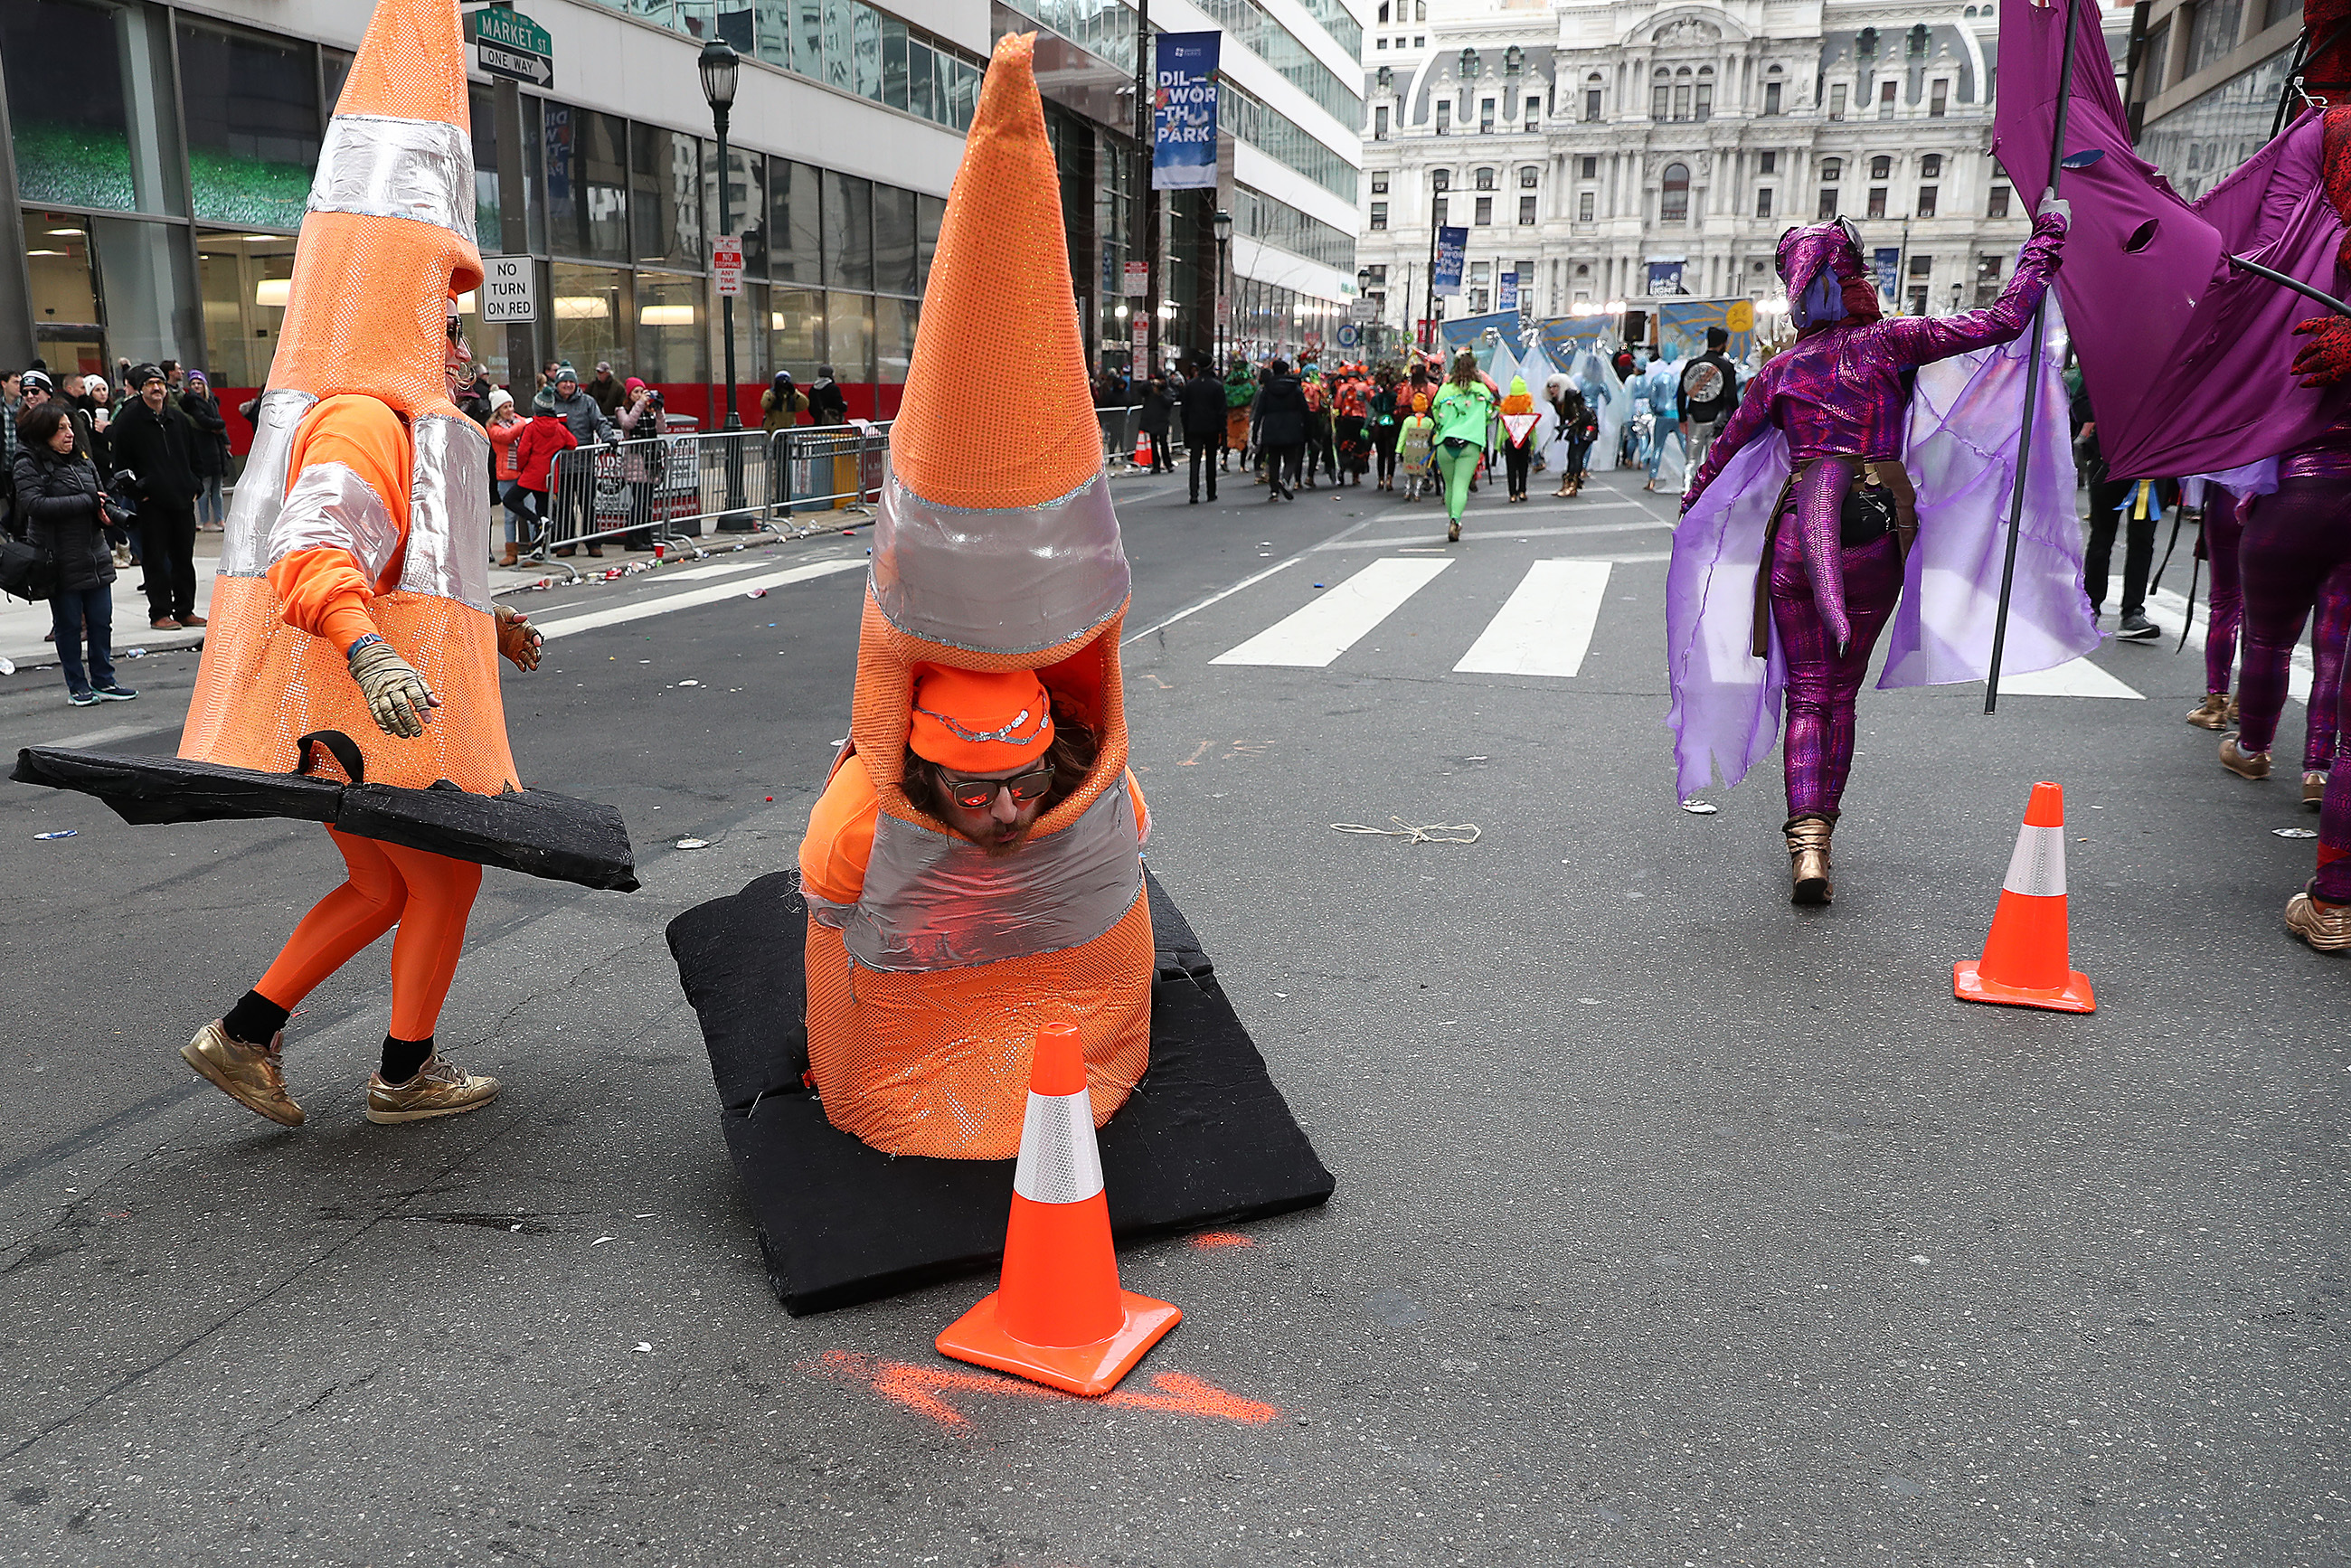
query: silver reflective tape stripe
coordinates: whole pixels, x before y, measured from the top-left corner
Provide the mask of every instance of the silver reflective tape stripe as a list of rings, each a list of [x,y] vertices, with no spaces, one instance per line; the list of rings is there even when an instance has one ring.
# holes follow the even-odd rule
[[[464,132],[444,121],[339,114],[329,121],[308,205],[309,212],[335,212],[415,220],[453,231],[470,243],[475,240],[475,171],[469,140]]]
[[[272,564],[299,551],[323,547],[346,550],[372,587],[400,549],[400,534],[386,502],[350,467],[336,461],[307,465],[287,491],[285,502],[270,535],[269,560]]]
[[[319,400],[308,392],[283,390],[266,392],[256,413],[256,433],[241,477],[237,482],[224,532],[219,575],[234,577],[262,577],[271,563],[270,538],[285,500],[288,458],[296,430]]]
[[[803,896],[810,916],[820,925],[837,930],[844,929],[855,908],[853,904],[838,904],[803,891]]]
[[[872,582],[876,603],[891,624],[903,632],[947,646],[997,654],[1026,655],[1081,636],[1117,613],[1127,599],[1132,582],[1105,474],[1100,473],[1067,496],[1035,507],[975,510],[929,502],[900,484],[893,469],[885,477],[876,520]]]
[[[2040,827],[2028,825],[2022,828],[2003,883],[2003,891],[2032,896],[2063,896],[2066,893],[2063,827]]]
[[[481,428],[461,415],[423,414],[412,423],[413,452],[410,504],[410,531],[400,590],[452,599],[485,612],[491,610],[487,562],[492,522],[488,473],[491,447]]]
[[[1050,1204],[1081,1202],[1104,1189],[1089,1093],[1083,1091],[1068,1095],[1046,1096],[1031,1092],[1028,1096],[1020,1148],[1015,1176],[1015,1192],[1032,1202]]]

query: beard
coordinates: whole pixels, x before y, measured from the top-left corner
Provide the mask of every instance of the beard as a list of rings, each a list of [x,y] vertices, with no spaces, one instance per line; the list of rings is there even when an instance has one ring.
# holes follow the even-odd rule
[[[1018,823],[1009,825],[992,825],[985,836],[975,840],[990,859],[1007,858],[1018,852],[1026,842],[1034,823]]]

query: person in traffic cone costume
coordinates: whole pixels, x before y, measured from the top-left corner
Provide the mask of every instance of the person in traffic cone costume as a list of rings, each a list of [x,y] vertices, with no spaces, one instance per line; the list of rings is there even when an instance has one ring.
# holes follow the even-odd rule
[[[816,807],[799,858],[810,915],[805,958],[810,1069],[830,1123],[885,1154],[1003,1160],[1019,1151],[1033,1038],[1041,1022],[1078,1028],[1094,1124],[1116,1112],[1147,1066],[1154,946],[1139,859],[1148,815],[1129,773],[1118,645],[1131,579],[1109,493],[1085,371],[1061,224],[1060,188],[1032,66],[1033,35],[1008,37],[996,48],[941,229],[876,524],[849,738]],[[975,374],[1028,388],[1032,417],[1006,423],[967,395]]]
[[[301,737],[333,731],[355,744],[365,782],[424,789],[443,780],[486,795],[518,788],[500,703],[497,656],[534,668],[538,635],[488,596],[487,437],[449,399],[451,378],[465,359],[455,299],[480,284],[465,65],[455,0],[382,0],[373,14],[329,126],[299,237],[282,335],[225,535],[208,635],[179,753],[183,758],[280,774],[303,761]],[[199,1073],[257,1113],[288,1126],[304,1119],[285,1086],[280,1060],[285,1019],[313,988],[395,925],[391,1023],[366,1105],[371,1122],[404,1122],[474,1110],[497,1092],[496,1081],[466,1073],[434,1051],[435,1023],[460,952],[480,865],[329,830],[349,877],[309,912],[254,988],[181,1052]]]

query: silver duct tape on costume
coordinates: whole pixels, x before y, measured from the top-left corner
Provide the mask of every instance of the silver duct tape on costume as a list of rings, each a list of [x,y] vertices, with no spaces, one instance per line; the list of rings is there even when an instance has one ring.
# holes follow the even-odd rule
[[[308,465],[288,487],[269,538],[270,564],[300,551],[320,548],[340,549],[350,554],[371,584],[380,579],[400,548],[400,533],[387,503],[356,471],[338,461]]]
[[[1031,839],[1012,855],[993,858],[971,841],[926,829],[884,813],[878,820],[862,894],[841,926],[845,946],[854,961],[872,970],[924,973],[1074,948],[1104,934],[1129,911],[1143,890],[1138,831],[1128,789],[1117,781],[1068,827]]]
[[[319,400],[308,392],[281,390],[266,392],[256,413],[256,436],[225,522],[218,575],[235,577],[262,577],[272,563],[271,544],[277,519],[286,501],[288,455],[297,428]]]
[[[427,413],[413,421],[413,461],[410,503],[410,533],[399,590],[449,598],[487,613],[492,608],[487,567],[492,518],[487,476],[492,447],[481,429],[463,415]]]
[[[884,480],[877,519],[872,581],[877,605],[893,628],[926,641],[975,653],[1018,656],[1037,653],[1091,632],[1118,612],[1130,594],[1131,578],[1104,472],[1059,499],[1029,507],[961,508],[926,501],[901,484],[893,469]]]
[[[307,210],[406,219],[432,224],[456,233],[470,244],[475,240],[474,162],[468,137],[446,122],[380,116],[336,115],[326,134]]]

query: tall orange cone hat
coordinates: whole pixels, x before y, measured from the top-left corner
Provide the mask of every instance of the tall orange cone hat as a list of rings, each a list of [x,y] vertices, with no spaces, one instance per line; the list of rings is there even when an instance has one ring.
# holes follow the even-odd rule
[[[1118,1109],[1148,1064],[1151,934],[1137,852],[1143,827],[1126,803],[1127,735],[1117,647],[1131,586],[1093,412],[1065,243],[1060,183],[1034,75],[1033,34],[1005,37],[996,47],[941,226],[877,517],[846,766],[865,768],[882,812],[854,931],[811,924],[807,958],[811,1069],[831,1124],[891,1154],[1004,1159],[1019,1149],[1030,1044],[1039,1017],[1078,1015],[1097,1126]],[[946,869],[973,849],[907,796],[902,785],[914,678],[925,665],[987,672],[1033,669],[1050,694],[1057,727],[1083,727],[1097,743],[1084,781],[1039,818],[1017,866]],[[1009,383],[1022,389],[1022,417],[1009,422],[971,389]],[[988,932],[984,956],[934,953]],[[895,942],[895,934],[918,929],[935,938],[919,953]]]
[[[474,168],[463,41],[455,0],[379,0],[328,130],[300,234],[278,349],[269,373],[270,388],[303,391],[322,398],[346,392],[374,396],[404,414],[447,404],[443,363],[447,301],[479,286],[483,273],[475,238]]]

